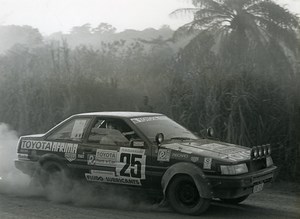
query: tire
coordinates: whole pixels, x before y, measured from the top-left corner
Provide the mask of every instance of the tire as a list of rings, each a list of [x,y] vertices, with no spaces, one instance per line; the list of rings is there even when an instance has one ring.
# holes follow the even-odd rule
[[[200,198],[199,192],[193,180],[190,176],[184,175],[176,177],[173,181],[172,179],[171,183],[168,188],[167,193],[167,199],[171,207],[177,212],[182,214],[193,215],[199,215],[204,212],[206,211],[210,204],[210,199],[205,199],[201,197]]]
[[[50,187],[55,188],[55,187],[65,192],[70,192],[68,191],[72,190],[73,184],[69,177],[69,175],[67,169],[63,166],[57,162],[51,161],[46,161],[46,162],[42,164],[40,171],[39,178],[40,184],[46,189]]]
[[[249,195],[246,195],[238,198],[228,199],[221,199],[222,202],[230,204],[235,204],[235,205],[240,203],[247,199]]]

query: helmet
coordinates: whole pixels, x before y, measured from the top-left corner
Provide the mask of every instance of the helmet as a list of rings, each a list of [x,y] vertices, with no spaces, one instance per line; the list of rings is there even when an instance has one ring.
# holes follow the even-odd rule
[[[107,122],[106,124],[106,128],[109,129],[116,129],[116,127],[114,123],[112,122]]]

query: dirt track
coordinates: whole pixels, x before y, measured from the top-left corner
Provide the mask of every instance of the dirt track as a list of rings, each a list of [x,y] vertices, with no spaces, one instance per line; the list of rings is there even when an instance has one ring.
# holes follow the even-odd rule
[[[180,215],[172,211],[167,207],[160,207],[148,204],[139,204],[137,208],[135,204],[124,202],[119,203],[119,200],[109,199],[107,197],[99,203],[75,203],[71,201],[67,203],[60,203],[56,201],[50,201],[42,195],[24,195],[7,193],[7,191],[0,190],[0,219],[13,218],[23,219],[44,218],[70,218],[77,219],[87,218],[91,219],[96,218],[117,219],[136,218],[140,218],[144,219],[149,218],[163,219],[170,218],[191,218],[190,216]],[[291,187],[287,190],[284,183],[279,184],[271,189],[267,189],[261,192],[251,196],[242,204],[236,206],[224,204],[217,201],[213,202],[209,209],[201,218],[263,218],[300,218],[300,199],[298,187],[294,191]]]

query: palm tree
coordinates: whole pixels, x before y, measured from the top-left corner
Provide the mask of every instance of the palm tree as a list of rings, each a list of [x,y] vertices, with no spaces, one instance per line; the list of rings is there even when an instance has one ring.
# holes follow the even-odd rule
[[[182,78],[193,77],[192,80],[185,80],[190,84],[195,82],[195,93],[191,94],[192,100],[197,101],[200,83],[202,83],[205,92],[215,86],[220,94],[213,93],[221,103],[226,97],[231,105],[225,109],[220,109],[220,113],[225,120],[234,119],[231,123],[223,122],[227,124],[234,124],[238,122],[246,125],[249,130],[249,124],[253,124],[253,130],[256,126],[248,115],[252,116],[258,105],[264,105],[260,97],[268,93],[267,99],[272,99],[271,94],[275,93],[274,98],[278,97],[276,104],[280,107],[284,105],[278,100],[281,98],[292,104],[292,96],[297,99],[294,91],[296,74],[293,65],[297,59],[297,43],[296,30],[300,25],[297,17],[271,0],[191,0],[195,8],[185,8],[176,10],[172,14],[192,13],[194,17],[193,21],[184,25],[177,30],[177,34],[188,31],[198,34],[180,53],[178,61],[183,68],[176,71],[182,71]],[[241,129],[237,128],[236,138],[239,138]],[[248,122],[244,122],[244,117],[248,118]],[[230,102],[235,98],[240,101]],[[257,116],[258,120],[261,113],[258,112]],[[248,137],[253,139],[249,131]],[[188,108],[188,115],[192,114]],[[222,78],[218,83],[215,81]]]
[[[191,0],[195,8],[185,8],[174,11],[173,15],[189,13],[193,14],[194,19],[181,27],[175,32],[175,37],[187,32],[197,34],[179,54],[174,69],[176,80],[180,82],[174,85],[174,90],[181,91],[173,99],[172,103],[184,119],[199,126],[203,124],[208,124],[216,128],[218,137],[225,140],[250,146],[257,144],[280,141],[286,146],[284,162],[288,159],[295,161],[295,155],[300,149],[296,147],[300,142],[296,142],[297,137],[296,118],[300,118],[299,108],[299,68],[296,64],[299,59],[299,41],[296,35],[296,31],[299,27],[299,21],[297,17],[271,0]]]
[[[182,26],[177,32],[207,30],[214,34],[214,38],[220,43],[220,40],[224,40],[230,38],[235,37],[239,40],[243,41],[247,39],[251,45],[265,45],[275,39],[280,45],[294,52],[296,39],[295,30],[299,25],[297,17],[271,0],[191,0],[195,8],[187,8],[179,9],[171,13],[175,15],[179,13],[192,13],[194,17],[193,21]]]

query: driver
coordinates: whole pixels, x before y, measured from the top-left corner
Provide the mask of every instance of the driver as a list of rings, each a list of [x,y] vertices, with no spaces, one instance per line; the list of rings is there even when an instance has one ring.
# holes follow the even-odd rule
[[[117,129],[118,130],[116,126],[114,126],[116,125],[112,123],[114,122],[107,122],[106,125],[106,129]]]
[[[115,123],[111,121],[107,121],[106,126],[107,129],[114,129],[120,131],[122,134],[123,135],[126,137],[126,136],[135,134],[136,133],[132,130],[130,130],[124,131],[120,125],[118,125]]]

